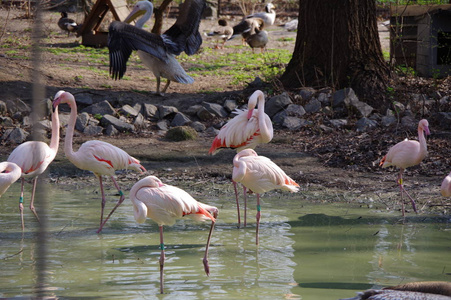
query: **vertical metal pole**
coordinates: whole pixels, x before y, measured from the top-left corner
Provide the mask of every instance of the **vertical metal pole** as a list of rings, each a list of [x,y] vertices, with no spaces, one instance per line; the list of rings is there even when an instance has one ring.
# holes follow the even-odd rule
[[[35,196],[37,207],[39,207],[40,221],[36,241],[37,245],[36,262],[36,284],[34,289],[36,298],[41,299],[48,297],[47,268],[47,246],[48,242],[47,225],[48,210],[46,189],[41,178],[45,176],[39,176]],[[34,117],[32,122],[36,122],[44,116],[44,108],[41,104],[45,97],[45,89],[41,72],[41,40],[43,36],[43,18],[42,13],[41,0],[36,1],[36,9],[34,15],[34,19],[32,37],[32,60],[33,64],[32,73],[32,108]],[[40,140],[36,131],[34,131],[32,136],[33,140]]]

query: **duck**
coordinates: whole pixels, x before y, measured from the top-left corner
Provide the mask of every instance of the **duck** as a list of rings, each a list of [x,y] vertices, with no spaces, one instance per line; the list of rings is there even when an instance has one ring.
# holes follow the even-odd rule
[[[262,29],[262,30],[256,28],[254,34],[252,34],[245,39],[246,43],[251,47],[253,52],[255,48],[260,48],[262,53],[263,53],[266,48],[269,39],[268,38],[268,33],[267,31]]]
[[[156,95],[163,95],[166,91],[171,81],[186,84],[192,84],[195,80],[187,74],[175,57],[183,52],[189,55],[196,53],[202,43],[202,38],[199,32],[199,27],[201,16],[205,7],[205,0],[186,0],[180,10],[180,13],[175,23],[166,31],[161,35],[151,33],[143,29],[144,24],[150,19],[153,13],[153,4],[149,1],[138,1],[124,22],[114,21],[109,25],[108,42],[110,65],[110,74],[114,80],[122,78],[126,71],[126,64],[132,52],[136,51],[142,62],[152,71],[156,78],[157,82]],[[161,77],[166,78],[167,82],[160,92],[160,85]],[[142,17],[136,21],[135,27],[129,23],[142,15]]]
[[[80,26],[80,25],[76,23],[73,19],[68,18],[68,16],[67,12],[63,11],[61,13],[61,17],[58,21],[58,27],[64,31],[67,31],[68,37],[71,32],[77,32]]]
[[[242,39],[243,45],[248,37],[256,33],[257,30],[262,30],[265,25],[264,20],[260,18],[255,17],[252,18],[246,18],[232,28],[233,30],[233,34],[232,38],[240,34],[242,35]]]
[[[228,21],[224,19],[220,19],[219,18],[218,23],[219,26],[207,34],[207,36],[213,37],[217,39],[217,43],[215,46],[216,49],[223,49],[225,45],[225,42],[231,38],[234,32],[232,27],[228,25]],[[219,41],[222,40],[222,44],[221,48],[219,45]]]

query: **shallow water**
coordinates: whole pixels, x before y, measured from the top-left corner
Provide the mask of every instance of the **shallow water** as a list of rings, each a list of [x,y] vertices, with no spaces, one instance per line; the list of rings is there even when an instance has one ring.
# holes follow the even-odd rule
[[[25,231],[22,236],[17,206],[20,184],[16,183],[0,198],[0,297],[9,298],[34,296],[40,277],[37,271],[44,260],[46,271],[47,295],[62,298],[157,299],[336,299],[355,296],[355,292],[369,288],[422,280],[449,280],[451,272],[451,238],[449,218],[435,215],[409,215],[403,225],[399,213],[379,211],[350,204],[310,204],[308,190],[295,194],[272,192],[262,196],[262,216],[259,247],[255,246],[255,196],[251,194],[247,228],[238,229],[232,187],[226,186],[227,193],[209,188],[206,196],[200,186],[184,186],[197,200],[217,206],[220,212],[213,235],[209,258],[211,277],[205,275],[202,262],[209,225],[196,223],[190,220],[180,220],[172,227],[165,227],[164,235],[166,248],[165,279],[165,294],[159,295],[159,239],[158,226],[149,219],[144,225],[135,223],[131,202],[127,199],[113,216],[100,235],[96,234],[100,212],[100,199],[97,186],[61,187],[55,184],[47,184],[49,200],[47,258],[40,261],[37,228],[38,224],[29,209],[25,209]],[[111,209],[118,197],[113,190],[108,190],[107,212]],[[25,207],[29,204],[29,189],[25,196]]]

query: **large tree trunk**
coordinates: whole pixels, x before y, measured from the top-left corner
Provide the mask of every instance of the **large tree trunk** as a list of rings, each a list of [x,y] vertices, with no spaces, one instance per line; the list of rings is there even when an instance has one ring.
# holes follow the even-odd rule
[[[304,86],[322,87],[329,86],[339,89],[346,87],[352,87],[360,99],[370,104],[379,104],[384,98],[390,71],[383,58],[378,34],[376,16],[375,0],[330,0],[326,1],[310,0],[299,0],[299,20],[296,43],[292,59],[281,78],[283,85],[287,88],[298,88]]]
[[[151,31],[153,33],[161,35],[162,31],[163,24],[164,18],[163,14],[164,12],[172,1],[173,0],[164,0],[162,4],[157,8],[154,9],[155,18],[155,22],[153,27]]]

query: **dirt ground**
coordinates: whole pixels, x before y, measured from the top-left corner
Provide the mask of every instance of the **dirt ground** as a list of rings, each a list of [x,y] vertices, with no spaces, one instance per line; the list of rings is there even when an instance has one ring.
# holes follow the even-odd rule
[[[376,165],[390,145],[401,140],[406,136],[415,137],[415,132],[398,131],[394,134],[388,130],[382,130],[369,134],[358,134],[347,130],[326,134],[313,127],[304,131],[290,132],[276,127],[273,142],[258,147],[258,154],[270,157],[301,185],[303,191],[313,191],[330,192],[328,197],[317,201],[351,201],[358,199],[366,206],[375,201],[382,207],[391,208],[399,195],[395,181],[397,170],[382,170]],[[172,84],[164,97],[133,92],[139,90],[154,89],[154,82],[149,83],[146,79],[154,77],[149,71],[131,63],[126,73],[135,80],[114,81],[90,68],[83,68],[87,65],[106,70],[108,66],[92,64],[81,57],[79,61],[67,63],[67,54],[53,55],[45,51],[42,56],[40,67],[46,87],[46,96],[52,96],[61,88],[75,93],[82,90],[104,95],[106,99],[122,99],[124,94],[135,97],[136,101],[170,105],[172,99],[186,99],[186,106],[203,101],[222,103],[227,97],[243,98],[246,86],[231,86],[229,78],[214,77],[198,78],[193,85]],[[125,150],[142,161],[149,173],[173,180],[193,180],[201,184],[205,182],[225,182],[231,179],[232,160],[235,153],[230,150],[225,150],[212,157],[207,155],[213,136],[201,135],[197,141],[167,142],[157,129],[134,135],[122,135],[118,137],[98,137]],[[437,151],[429,157],[424,164],[406,171],[406,184],[426,212],[432,209],[447,213],[446,201],[439,194],[439,187],[442,179],[448,173],[450,161],[443,147],[450,147],[449,137],[431,139],[431,148]],[[2,91],[0,100],[17,99],[31,101],[32,61],[28,59],[13,58],[0,47],[0,86]],[[12,39],[17,41],[17,53],[30,58],[31,30],[33,23],[23,17],[24,11],[0,9],[1,40]],[[68,36],[57,28],[58,12],[46,12],[43,19],[44,39],[45,44],[72,47],[82,41],[73,35]],[[66,160],[61,147],[59,154],[50,167],[51,181],[59,181],[63,177],[69,180],[88,174],[78,170]],[[288,32],[277,25],[268,29],[270,36],[268,49],[283,48],[293,51],[296,32]],[[5,160],[14,146],[5,144],[0,149],[0,157]],[[383,47],[388,48],[388,31],[381,26],[381,40]],[[227,47],[223,50],[216,50],[216,55],[225,55],[233,51],[251,51]],[[213,27],[216,21],[202,21],[200,30],[204,32]],[[212,86],[220,87],[226,92],[204,93]],[[215,42],[206,38],[202,46],[213,48]],[[77,136],[75,148],[90,137]],[[120,173],[118,178],[125,180],[139,177]],[[377,143],[377,148],[371,149],[375,142],[386,138],[386,143]],[[240,45],[240,39],[234,39],[228,45]],[[82,22],[81,13],[70,17]],[[185,69],[196,62],[184,62]],[[360,155],[372,151],[371,157]]]

